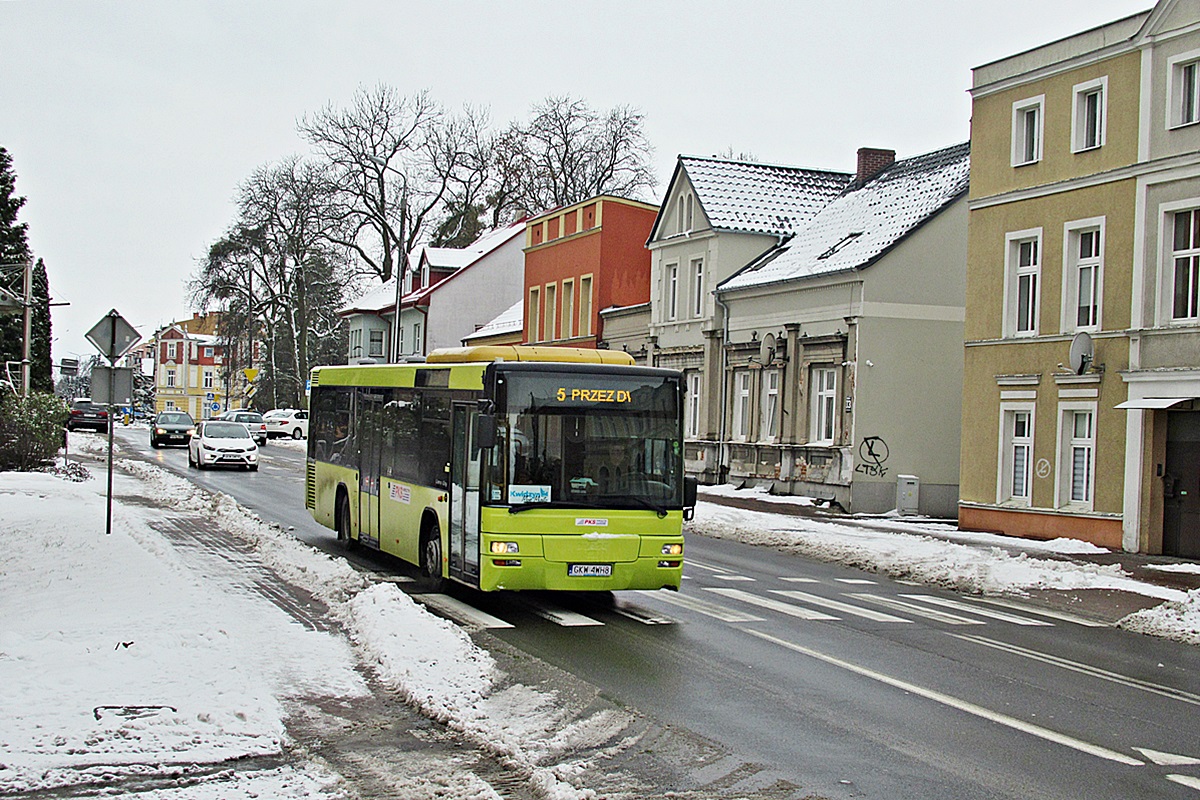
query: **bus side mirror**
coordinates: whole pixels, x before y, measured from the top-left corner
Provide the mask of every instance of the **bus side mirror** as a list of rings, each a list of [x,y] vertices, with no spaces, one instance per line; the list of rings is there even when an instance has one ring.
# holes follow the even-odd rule
[[[476,448],[483,449],[490,449],[496,444],[497,430],[496,420],[493,414],[480,414],[475,417],[474,434],[474,444]]]
[[[683,486],[684,490],[684,518],[690,520],[697,502],[698,488],[698,484],[696,479],[692,477],[685,477]]]

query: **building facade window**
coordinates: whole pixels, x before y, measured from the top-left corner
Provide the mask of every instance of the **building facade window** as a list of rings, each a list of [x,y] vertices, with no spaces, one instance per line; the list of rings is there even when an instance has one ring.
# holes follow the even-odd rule
[[[418,355],[422,354],[422,324],[419,322],[413,324],[413,353]]]
[[[1001,423],[1000,474],[998,482],[998,502],[1028,506],[1031,499],[1031,490],[1034,420],[1033,405],[1001,406]]]
[[[698,438],[700,429],[700,419],[702,380],[702,374],[694,371],[687,374],[687,417],[685,435],[690,438]]]
[[[593,305],[592,282],[592,275],[580,277],[579,322],[579,336],[590,336],[592,332],[592,309]]]
[[[166,387],[176,387],[177,373],[175,368],[167,368],[165,376],[166,380]]]
[[[174,361],[178,358],[178,342],[167,342],[167,360]]]
[[[750,372],[746,370],[737,370],[734,375],[733,438],[739,441],[744,441],[748,438],[750,421]]]
[[[1034,336],[1038,333],[1041,266],[1040,255],[1041,229],[1008,234],[1007,238],[1006,259],[1006,283],[1004,316],[1006,329],[1007,336]]]
[[[536,288],[529,288],[528,317],[528,338],[530,342],[536,342],[540,340],[540,334],[541,330],[540,323],[540,289]]]
[[[211,346],[206,346],[203,350],[203,357],[211,359],[214,355],[214,348]]]
[[[1098,330],[1101,324],[1101,303],[1103,292],[1103,260],[1104,222],[1103,218],[1068,223],[1064,229],[1063,310],[1062,332]]]
[[[763,442],[774,442],[777,437],[779,418],[779,400],[780,372],[777,368],[762,371],[762,400],[760,434],[759,440]]]
[[[1098,79],[1073,86],[1074,110],[1072,121],[1072,152],[1080,152],[1101,147],[1104,143],[1106,134],[1107,80],[1107,76]]]
[[[574,280],[564,280],[562,283],[562,297],[561,334],[563,339],[570,339],[574,337],[575,325],[574,298]]]
[[[1093,503],[1095,451],[1095,405],[1089,404],[1078,406],[1065,406],[1061,407],[1058,500],[1057,506],[1074,505],[1090,510]]]
[[[696,318],[703,318],[705,290],[704,282],[704,262],[703,258],[697,258],[691,260],[692,286],[692,315]]]
[[[369,333],[369,343],[368,354],[373,357],[383,357],[383,344],[384,332],[381,330],[371,330]]]
[[[1198,287],[1200,283],[1200,209],[1191,209],[1173,213],[1172,277],[1172,321],[1194,321],[1200,318]]]
[[[547,284],[545,287],[545,298],[544,329],[543,340],[552,341],[558,338],[556,326],[557,320],[557,284]]]
[[[674,320],[678,318],[679,265],[676,263],[666,265],[665,286],[665,296],[667,315],[667,320]]]
[[[205,369],[203,375],[203,388],[207,390],[215,388],[215,375],[212,369]]]
[[[813,367],[810,371],[811,375],[810,442],[821,444],[832,444],[835,435],[836,393],[836,369],[832,367]]]
[[[1012,108],[1012,166],[1021,166],[1038,162],[1042,159],[1043,139],[1044,95],[1015,102]]]
[[[1200,121],[1200,51],[1191,51],[1171,58],[1168,62],[1168,89],[1169,97],[1167,127],[1171,128],[1194,124]]]

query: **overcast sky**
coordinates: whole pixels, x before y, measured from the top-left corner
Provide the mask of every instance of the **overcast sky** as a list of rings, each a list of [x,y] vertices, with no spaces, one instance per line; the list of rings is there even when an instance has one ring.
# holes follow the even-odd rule
[[[733,148],[763,161],[852,171],[859,146],[893,148],[904,158],[968,139],[970,68],[1150,8],[1152,0],[892,0],[688,2],[483,2],[372,0],[231,0],[219,2],[0,0],[0,144],[11,152],[33,252],[47,262],[53,300],[71,304],[53,310],[54,358],[94,353],[83,334],[114,307],[148,338],[158,326],[191,314],[185,287],[199,259],[234,219],[234,189],[255,167],[308,149],[296,132],[296,119],[331,103],[345,105],[358,87],[388,82],[406,95],[426,88],[445,106],[486,106],[495,124],[526,118],[530,105],[548,96],[570,94],[601,110],[628,104],[643,112],[663,190],[677,154],[710,155]]]

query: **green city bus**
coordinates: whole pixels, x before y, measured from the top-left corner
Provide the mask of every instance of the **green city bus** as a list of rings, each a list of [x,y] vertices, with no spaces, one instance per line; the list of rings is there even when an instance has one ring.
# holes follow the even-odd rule
[[[421,363],[328,366],[312,369],[305,501],[314,519],[337,532],[343,543],[375,548],[418,566],[435,586],[449,580],[482,590],[601,590],[680,588],[683,563],[682,523],[695,505],[696,485],[684,475],[682,427],[683,385],[679,371],[636,366],[627,353],[569,348],[496,346],[438,350]]]

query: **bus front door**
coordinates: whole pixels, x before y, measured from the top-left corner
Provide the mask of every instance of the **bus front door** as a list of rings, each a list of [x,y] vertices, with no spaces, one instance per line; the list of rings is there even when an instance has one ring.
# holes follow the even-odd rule
[[[473,440],[476,409],[469,405],[455,405],[453,411],[453,449],[452,453],[449,551],[450,572],[455,577],[473,583],[478,580],[480,558],[479,545],[481,452]]]
[[[359,450],[359,540],[364,545],[375,548],[379,548],[380,524],[380,463],[382,436],[382,417],[383,395],[360,391],[358,398],[357,423]]]

